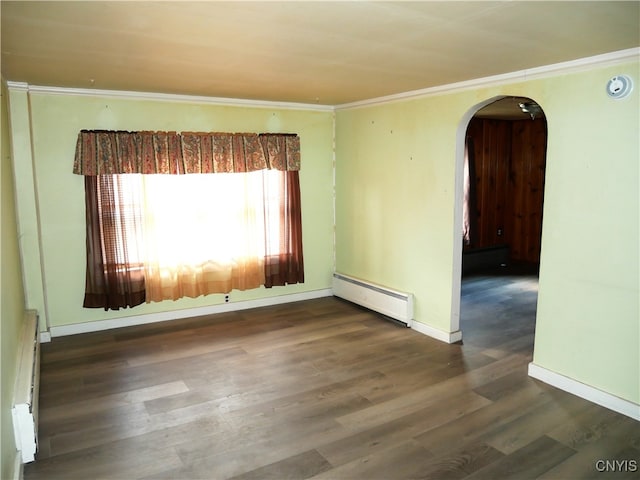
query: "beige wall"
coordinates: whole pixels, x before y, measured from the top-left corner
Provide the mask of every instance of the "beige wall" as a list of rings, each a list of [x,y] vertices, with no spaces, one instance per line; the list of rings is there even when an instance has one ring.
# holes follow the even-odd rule
[[[0,123],[1,131],[1,169],[0,173],[1,191],[0,253],[1,259],[0,292],[0,351],[1,375],[0,422],[1,426],[0,445],[0,478],[9,479],[13,477],[17,451],[14,439],[11,412],[17,366],[17,351],[25,309],[25,300],[18,242],[18,233],[14,197],[15,193],[11,158],[10,139],[7,104],[7,92],[2,79],[1,113]]]
[[[456,329],[459,309],[459,267],[462,231],[456,223],[461,205],[461,190],[455,185],[461,174],[461,145],[469,118],[482,103],[499,96],[526,96],[538,101],[548,116],[548,143],[540,283],[534,361],[541,367],[638,404],[640,400],[638,222],[639,97],[637,88],[626,99],[612,100],[604,93],[607,80],[616,74],[627,73],[639,84],[638,62],[497,86],[435,95],[377,105],[340,109],[336,115],[336,270],[416,295],[416,321],[446,334]]]

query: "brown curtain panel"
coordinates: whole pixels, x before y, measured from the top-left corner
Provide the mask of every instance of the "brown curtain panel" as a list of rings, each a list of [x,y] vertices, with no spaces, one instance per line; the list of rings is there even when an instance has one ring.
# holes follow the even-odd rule
[[[287,171],[282,178],[281,188],[283,192],[284,200],[280,206],[281,225],[279,239],[280,244],[277,249],[278,254],[268,254],[265,258],[265,287],[270,288],[274,286],[283,286],[287,284],[304,283],[304,268],[302,242],[301,201],[298,171]]]
[[[85,294],[83,306],[89,308],[117,309],[136,306],[145,302],[145,289],[144,270],[130,257],[136,257],[138,252],[127,244],[123,223],[118,220],[123,219],[125,200],[122,189],[117,187],[117,177],[110,175],[85,176],[85,194],[87,231],[86,236],[87,257]],[[135,220],[130,218],[129,224]]]

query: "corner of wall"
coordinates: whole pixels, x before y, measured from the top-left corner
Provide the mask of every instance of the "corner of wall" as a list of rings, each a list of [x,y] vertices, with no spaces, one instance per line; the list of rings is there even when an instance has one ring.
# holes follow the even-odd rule
[[[40,312],[42,323],[46,328],[48,324],[48,314],[42,257],[38,196],[35,181],[32,144],[32,131],[30,106],[28,86],[12,82],[7,82],[8,94],[7,102],[8,106],[8,124],[11,148],[11,156],[13,167],[19,246],[26,301],[27,306]]]

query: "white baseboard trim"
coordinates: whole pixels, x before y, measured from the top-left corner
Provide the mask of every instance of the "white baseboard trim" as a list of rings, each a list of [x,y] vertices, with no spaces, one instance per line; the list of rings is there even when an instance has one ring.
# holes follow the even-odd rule
[[[51,327],[49,332],[40,333],[42,341],[48,336],[49,342],[52,337],[57,337],[102,331],[117,328],[161,322],[193,317],[236,311],[308,300],[325,297],[332,296],[332,289],[323,289],[264,298],[259,299],[227,303],[195,308],[162,312],[104,320]]]
[[[640,405],[634,403],[603,391],[547,369],[531,362],[528,367],[528,375],[557,388],[604,407],[634,419],[640,421]]]
[[[43,331],[39,332],[39,339],[40,343],[47,343],[51,342],[51,335],[48,331],[42,332]]]
[[[443,342],[451,344],[462,340],[462,334],[461,329],[453,332],[446,332],[429,326],[423,323],[414,320],[411,324],[411,328],[422,334],[426,335]]]

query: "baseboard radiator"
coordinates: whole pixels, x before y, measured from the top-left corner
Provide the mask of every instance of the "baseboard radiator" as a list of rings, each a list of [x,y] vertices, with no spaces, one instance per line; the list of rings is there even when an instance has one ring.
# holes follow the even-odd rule
[[[408,327],[410,327],[414,317],[414,300],[412,294],[398,291],[362,280],[334,272],[332,286],[334,295],[377,312],[381,314],[404,324]]]
[[[37,447],[38,404],[40,365],[40,345],[38,331],[38,316],[36,310],[28,310],[25,315],[25,320],[19,350],[18,366],[14,396],[14,402],[12,410],[12,415],[16,445],[20,451],[22,462],[27,463],[34,460]]]

